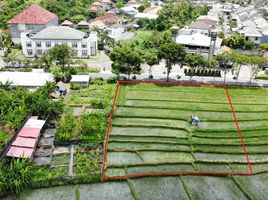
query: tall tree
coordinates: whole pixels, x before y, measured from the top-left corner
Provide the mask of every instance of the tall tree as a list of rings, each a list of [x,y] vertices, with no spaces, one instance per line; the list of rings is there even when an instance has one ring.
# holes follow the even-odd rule
[[[217,55],[216,54],[216,59],[219,63],[221,65],[224,67],[224,83],[226,82],[227,66],[230,62],[231,59],[229,53],[225,52],[224,52],[222,53],[221,53]]]
[[[153,77],[152,72],[152,67],[157,64],[159,64],[159,60],[156,52],[149,52],[151,53],[146,53],[144,56],[144,60],[149,66],[149,78],[152,78]]]
[[[140,72],[141,69],[140,66],[142,62],[141,56],[140,53],[128,45],[124,44],[121,45],[117,46],[116,46],[109,55],[110,58],[113,62],[112,67],[114,72],[117,73],[123,73],[128,75],[128,79],[130,79],[130,74],[132,73],[136,73]]]
[[[169,75],[171,71],[173,65],[174,65],[177,63],[182,63],[185,57],[186,53],[185,48],[181,45],[174,42],[170,40],[171,41],[166,41],[166,43],[162,44],[159,48],[158,55],[159,59],[164,59],[166,64],[167,74],[167,81],[169,81]]]
[[[251,67],[250,80],[250,85],[252,81],[252,78],[254,78],[260,70],[260,69],[261,64],[267,63],[267,61],[264,57],[256,56],[248,56],[247,58],[247,62],[250,66]]]
[[[52,61],[54,61],[61,66],[63,72],[66,65],[70,60],[70,59],[73,54],[73,49],[67,45],[63,44],[64,45],[59,45],[54,47],[49,51],[49,55]]]

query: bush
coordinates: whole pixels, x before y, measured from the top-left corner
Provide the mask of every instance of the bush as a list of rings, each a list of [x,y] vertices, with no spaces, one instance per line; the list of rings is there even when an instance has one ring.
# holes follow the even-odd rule
[[[76,125],[76,122],[75,117],[74,117],[70,115],[72,114],[68,113],[63,117],[58,125],[56,132],[56,141],[63,141],[70,140],[72,135],[72,133]]]
[[[28,160],[24,159],[13,159],[10,161],[4,160],[4,161],[0,163],[0,195],[2,195],[6,193],[7,192],[14,192],[18,195],[22,190],[31,186],[31,184],[33,177],[33,170],[32,172],[33,167],[29,162]]]
[[[86,142],[102,142],[104,139],[107,126],[107,118],[99,113],[94,113],[92,114],[84,114],[81,119],[81,128],[79,138],[80,139]]]
[[[80,84],[75,83],[71,83],[71,89],[74,90],[80,90],[82,88]]]

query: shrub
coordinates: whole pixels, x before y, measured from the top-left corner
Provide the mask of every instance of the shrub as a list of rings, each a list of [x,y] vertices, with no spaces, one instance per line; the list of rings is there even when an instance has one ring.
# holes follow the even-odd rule
[[[75,83],[71,83],[71,89],[74,90],[80,90],[82,88],[80,84]]]
[[[107,126],[107,118],[99,113],[94,113],[92,114],[84,114],[81,119],[81,128],[79,138],[80,139],[86,142],[102,142],[104,139]]]
[[[76,122],[75,117],[74,117],[70,115],[72,114],[68,113],[63,117],[58,125],[56,132],[56,141],[63,141],[70,140],[72,135],[72,133],[76,125]]]
[[[33,174],[32,170],[33,166],[25,159],[12,159],[10,162],[6,160],[0,163],[0,193],[1,195],[8,191],[16,192],[16,194],[18,194],[25,188],[27,188],[31,186],[31,182],[33,178]]]

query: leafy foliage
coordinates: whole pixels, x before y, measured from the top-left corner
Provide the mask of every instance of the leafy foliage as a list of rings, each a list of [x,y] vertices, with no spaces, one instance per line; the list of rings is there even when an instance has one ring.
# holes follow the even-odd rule
[[[67,112],[64,117],[63,117],[58,125],[56,132],[56,141],[66,141],[71,139],[72,135],[73,132],[76,126],[76,122],[75,117],[72,116],[71,113],[69,113]]]
[[[49,98],[49,94],[54,90],[55,86],[53,83],[49,83],[42,88],[39,88],[36,92],[31,93],[26,89],[19,87],[14,88],[8,90],[0,89],[0,96],[1,94],[0,103],[0,128],[4,131],[8,133],[13,133],[15,128],[17,128],[28,114],[31,114],[41,116],[46,116],[50,115],[52,117],[57,117],[61,113],[63,105],[61,100],[57,101],[56,102]]]
[[[79,140],[80,139],[87,142],[101,142],[104,140],[106,128],[107,128],[107,121],[106,116],[103,115],[99,113],[95,113],[91,114],[84,114],[81,120],[81,131],[79,136]]]
[[[30,163],[25,159],[12,159],[10,162],[6,160],[0,163],[0,194],[4,194],[7,191],[15,191],[17,195],[18,194],[22,191],[21,190],[30,186],[31,186],[31,182],[33,177],[32,167]]]
[[[156,30],[161,31],[170,29],[173,25],[180,27],[184,26],[185,24],[189,24],[201,15],[206,15],[208,11],[208,7],[192,7],[189,3],[185,1],[181,1],[181,2],[174,5],[175,4],[168,4],[161,9],[158,13],[158,15],[159,15],[157,19],[143,19],[139,20],[138,24],[143,28],[151,30]]]
[[[232,33],[230,36],[224,39],[224,44],[234,49],[251,50],[255,47],[255,45],[252,41],[248,40],[243,36],[237,33]]]

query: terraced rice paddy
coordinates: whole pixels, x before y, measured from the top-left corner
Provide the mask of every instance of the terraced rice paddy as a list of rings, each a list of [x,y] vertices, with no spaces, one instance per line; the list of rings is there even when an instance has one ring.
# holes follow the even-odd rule
[[[200,172],[208,173],[212,172],[223,173],[251,173],[238,132],[230,104],[224,87],[144,84],[125,84],[121,83],[113,116],[107,148],[107,162],[105,168],[105,176],[111,177],[138,174],[147,174],[155,172]],[[233,105],[251,165],[253,174],[267,171],[268,165],[268,89],[228,88],[228,89]],[[198,116],[201,121],[198,127],[191,126],[191,114]]]

